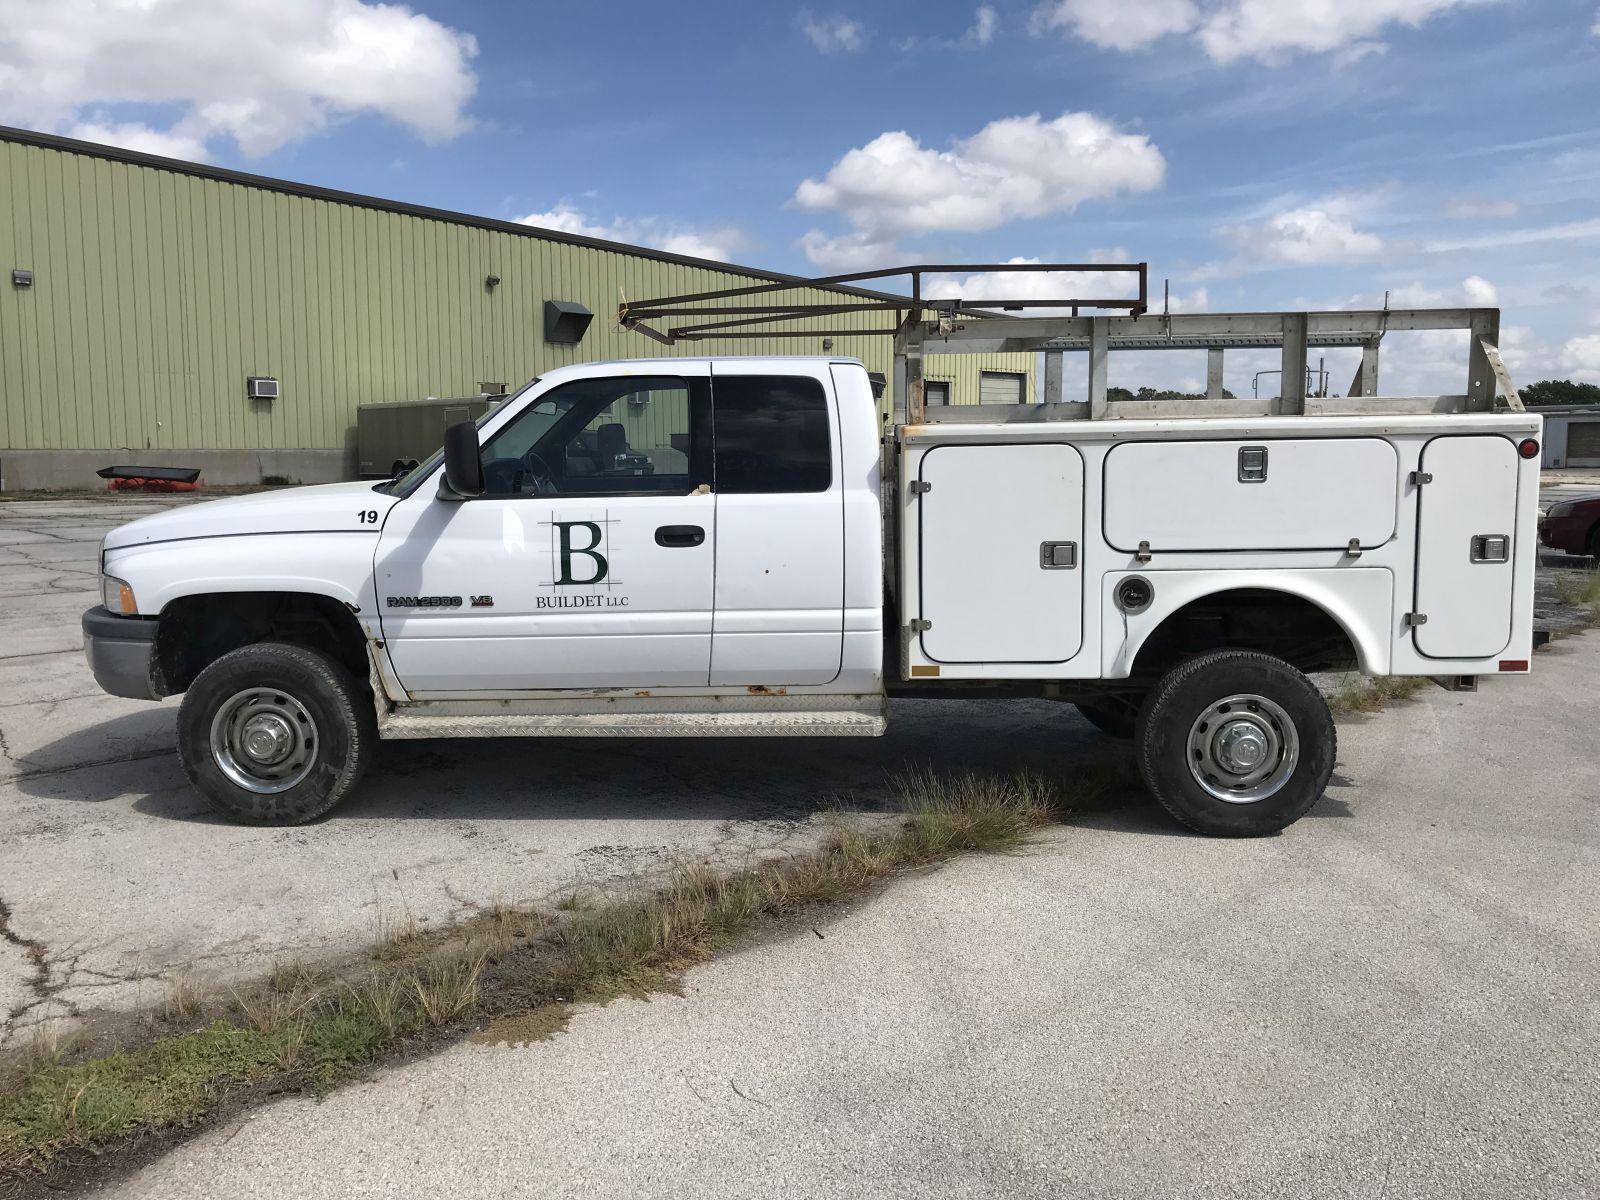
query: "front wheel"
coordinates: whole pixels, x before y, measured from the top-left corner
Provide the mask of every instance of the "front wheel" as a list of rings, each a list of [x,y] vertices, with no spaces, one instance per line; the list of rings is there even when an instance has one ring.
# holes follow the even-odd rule
[[[178,751],[187,776],[219,812],[237,822],[256,825],[293,825],[310,821],[330,810],[356,785],[370,761],[377,738],[374,710],[363,690],[341,666],[316,650],[285,643],[259,643],[234,650],[207,666],[187,689],[178,716]]]
[[[1331,777],[1337,751],[1335,726],[1325,698],[1304,674],[1280,659],[1254,651],[1222,650],[1192,658],[1172,668],[1149,694],[1139,718],[1136,750],[1142,777],[1159,802],[1180,822],[1199,832],[1224,836],[1258,836],[1278,832],[1304,815],[1322,796]]]

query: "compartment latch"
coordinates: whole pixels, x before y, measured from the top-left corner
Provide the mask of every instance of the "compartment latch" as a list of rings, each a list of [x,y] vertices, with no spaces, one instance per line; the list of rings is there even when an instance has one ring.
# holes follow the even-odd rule
[[[1078,547],[1075,541],[1046,541],[1040,543],[1039,554],[1040,568],[1048,570],[1073,569],[1078,565]]]
[[[1506,563],[1509,559],[1510,536],[1502,534],[1481,534],[1472,537],[1470,558],[1472,563]]]

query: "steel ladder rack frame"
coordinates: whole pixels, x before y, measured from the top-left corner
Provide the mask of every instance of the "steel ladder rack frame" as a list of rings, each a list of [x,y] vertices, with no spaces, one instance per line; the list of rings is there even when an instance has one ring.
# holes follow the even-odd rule
[[[1044,264],[1012,263],[918,265],[681,295],[618,305],[617,322],[665,344],[720,338],[819,337],[893,335],[895,358],[892,422],[895,427],[933,422],[984,422],[1493,411],[1500,396],[1508,409],[1524,408],[1498,351],[1500,313],[1497,308],[1428,308],[1220,313],[1149,313],[1148,264]],[[1045,357],[1044,402],[1034,405],[927,408],[922,363],[928,353],[1040,352]],[[1461,330],[1469,334],[1465,392],[1430,396],[1378,395],[1379,348],[1388,332]],[[1208,351],[1207,398],[1200,400],[1115,400],[1108,398],[1108,356],[1114,350],[1200,350]],[[1137,280],[1137,296],[1067,295],[1053,299],[997,299],[927,298],[923,280],[932,274],[1066,276],[1064,292],[1074,283],[1109,292],[1120,277]],[[1223,357],[1229,348],[1281,348],[1281,396],[1232,400],[1222,396]],[[1362,360],[1346,397],[1317,397],[1305,387],[1309,348],[1360,347]],[[1087,403],[1062,403],[1063,355],[1077,351],[1088,355]],[[756,303],[749,299],[802,288],[838,292],[839,302],[799,301]],[[909,276],[909,295],[863,290],[855,283]],[[893,324],[859,327],[853,319],[872,312],[888,314]],[[647,322],[669,318],[693,319],[660,331]],[[840,327],[814,327],[820,317]]]

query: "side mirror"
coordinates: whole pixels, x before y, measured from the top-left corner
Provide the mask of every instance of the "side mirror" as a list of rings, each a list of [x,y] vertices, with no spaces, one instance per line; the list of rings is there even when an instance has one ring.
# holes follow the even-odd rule
[[[447,426],[444,439],[444,489],[455,498],[463,499],[483,495],[484,484],[479,437],[476,425],[469,420]]]

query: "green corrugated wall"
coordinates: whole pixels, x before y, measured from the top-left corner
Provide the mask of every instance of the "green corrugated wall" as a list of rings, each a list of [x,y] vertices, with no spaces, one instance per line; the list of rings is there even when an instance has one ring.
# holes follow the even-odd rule
[[[0,253],[7,255],[0,292],[0,449],[342,449],[352,441],[356,407],[361,403],[474,394],[480,381],[516,384],[552,367],[597,359],[667,355],[822,353],[820,339],[775,339],[665,346],[614,325],[617,300],[747,285],[747,276],[217,180],[0,139]],[[1033,399],[1032,354],[943,356],[930,359],[929,376],[952,378],[952,402],[975,403],[980,369],[1020,372]],[[583,340],[573,347],[543,341],[543,300],[579,301],[597,314]],[[837,338],[832,353],[860,357],[875,371],[891,371],[887,336]],[[244,380],[251,374],[277,377],[283,397],[273,402],[247,400]],[[862,328],[889,320],[881,313],[825,319],[833,327]],[[33,269],[32,288],[11,286],[10,267]],[[829,294],[796,290],[781,296],[820,299]],[[491,293],[483,282],[490,274],[503,280]]]

